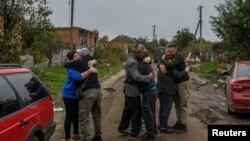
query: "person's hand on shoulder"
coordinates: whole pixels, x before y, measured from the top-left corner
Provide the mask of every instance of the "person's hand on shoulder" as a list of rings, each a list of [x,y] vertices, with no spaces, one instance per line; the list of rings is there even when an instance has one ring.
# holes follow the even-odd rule
[[[97,62],[94,58],[93,60],[88,61],[88,65],[89,67],[93,67]]]

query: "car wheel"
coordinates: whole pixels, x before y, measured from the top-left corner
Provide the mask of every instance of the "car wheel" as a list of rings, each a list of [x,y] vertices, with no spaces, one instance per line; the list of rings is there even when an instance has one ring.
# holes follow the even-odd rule
[[[235,112],[231,110],[230,111],[229,105],[227,109],[229,115],[236,115],[236,112]]]
[[[233,115],[233,113],[229,108],[229,107],[228,105],[227,110],[228,114]]]
[[[31,141],[40,141],[38,137],[34,135],[31,139]]]

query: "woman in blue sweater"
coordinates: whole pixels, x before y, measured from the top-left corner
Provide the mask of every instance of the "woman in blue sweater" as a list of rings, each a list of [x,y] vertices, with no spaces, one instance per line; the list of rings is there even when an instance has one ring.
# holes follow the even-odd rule
[[[67,77],[66,81],[62,90],[62,95],[65,107],[66,114],[65,117],[64,126],[65,136],[65,140],[67,141],[70,139],[71,123],[73,124],[73,130],[74,134],[72,138],[75,140],[80,139],[79,132],[79,128],[78,130],[79,124],[78,119],[79,103],[78,99],[76,95],[76,86],[77,82],[82,80],[86,78],[89,75],[96,72],[96,69],[91,67],[91,68],[82,73],[80,73],[77,71],[73,69],[68,68],[67,71]],[[77,53],[74,51],[72,51],[68,53],[67,56],[70,61],[75,60],[81,59],[81,56]]]

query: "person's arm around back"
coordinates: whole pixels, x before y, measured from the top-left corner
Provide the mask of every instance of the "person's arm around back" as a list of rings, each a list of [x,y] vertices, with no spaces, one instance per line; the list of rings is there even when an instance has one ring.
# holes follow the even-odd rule
[[[77,71],[73,69],[69,69],[68,73],[69,77],[76,81],[80,81],[84,79],[92,73],[97,73],[97,69],[93,67],[92,67],[86,71],[82,73],[80,73]]]
[[[129,75],[131,75],[132,79],[138,82],[148,83],[149,82],[154,79],[154,77],[153,73],[151,73],[148,75],[141,75],[138,71],[138,66],[136,61],[129,61],[131,62],[127,62],[126,65],[127,70]]]
[[[166,68],[167,69],[171,69],[169,70],[176,68],[176,66],[177,66],[183,62],[184,61],[183,57],[179,54],[176,54],[171,61],[172,62],[169,62],[164,59],[162,59],[161,63],[162,61],[162,63]]]

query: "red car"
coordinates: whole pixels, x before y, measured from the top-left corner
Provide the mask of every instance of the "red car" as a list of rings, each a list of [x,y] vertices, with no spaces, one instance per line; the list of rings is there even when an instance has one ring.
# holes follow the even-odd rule
[[[228,109],[228,113],[230,114],[239,113],[246,113],[250,112],[250,61],[239,61],[234,64],[231,70],[227,79],[226,78],[225,92],[227,100]]]
[[[55,130],[56,124],[54,120],[53,102],[51,97],[46,89],[39,80],[30,70],[17,65],[6,65],[0,64],[0,141],[48,141],[53,134]]]

